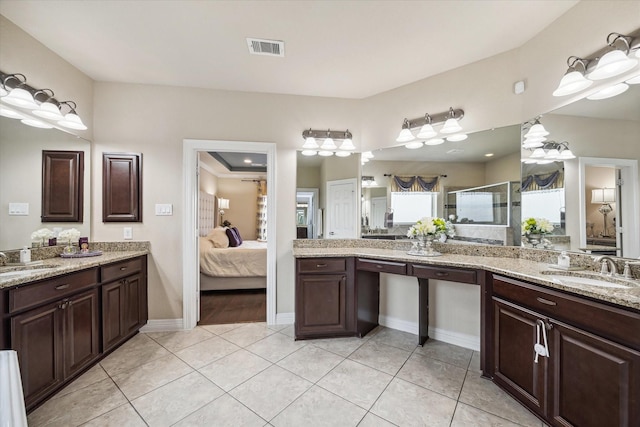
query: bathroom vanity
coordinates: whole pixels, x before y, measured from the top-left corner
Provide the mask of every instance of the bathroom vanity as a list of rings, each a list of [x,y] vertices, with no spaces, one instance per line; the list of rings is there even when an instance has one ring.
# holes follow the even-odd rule
[[[464,283],[481,288],[481,368],[484,376],[509,393],[549,425],[564,426],[640,425],[640,281],[629,282],[629,288],[610,288],[584,285],[579,287],[552,279],[548,263],[556,253],[540,251],[522,250],[523,255],[505,248],[480,250],[474,245],[475,255],[445,253],[440,257],[420,257],[408,255],[392,242],[351,241],[343,245],[332,241],[323,247],[294,247],[296,262],[296,339],[342,336],[364,336],[378,324],[380,273],[407,275],[417,277],[419,306],[418,345],[428,340],[429,296],[429,280]],[[536,346],[541,354],[536,357]]]
[[[35,268],[24,275],[0,277],[0,348],[17,350],[19,360],[26,407],[29,412],[80,374],[98,362],[101,358],[133,336],[147,321],[147,251],[128,251],[124,252],[106,252],[99,257],[72,259],[43,259],[44,268]]]

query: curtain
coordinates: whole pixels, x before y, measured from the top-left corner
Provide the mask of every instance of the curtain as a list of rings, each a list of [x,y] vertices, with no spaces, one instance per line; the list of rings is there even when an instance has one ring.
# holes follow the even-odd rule
[[[265,180],[261,180],[257,182],[258,189],[257,204],[256,231],[257,241],[267,241],[267,184]]]
[[[439,192],[439,176],[432,177],[422,176],[403,176],[393,175],[391,182],[391,192]]]
[[[529,175],[522,180],[521,189],[523,191],[530,191],[564,188],[564,178],[562,169],[554,172],[536,175]]]

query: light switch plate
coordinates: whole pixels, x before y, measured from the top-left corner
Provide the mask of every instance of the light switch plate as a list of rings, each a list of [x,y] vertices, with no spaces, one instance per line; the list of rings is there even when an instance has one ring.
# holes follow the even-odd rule
[[[123,237],[127,240],[131,240],[133,238],[132,233],[132,227],[124,227]]]
[[[173,212],[172,211],[172,204],[156,204],[155,207],[155,215],[158,216],[171,216]]]
[[[28,216],[29,214],[29,203],[9,203],[9,215],[12,216]]]

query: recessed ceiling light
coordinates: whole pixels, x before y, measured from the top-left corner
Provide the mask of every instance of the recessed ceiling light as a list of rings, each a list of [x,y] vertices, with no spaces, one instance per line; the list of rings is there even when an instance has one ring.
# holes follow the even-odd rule
[[[487,157],[491,157],[494,156],[494,153],[487,153],[483,156]]]
[[[244,159],[244,163],[247,164],[251,164],[252,162],[252,160],[247,158],[248,159]]]

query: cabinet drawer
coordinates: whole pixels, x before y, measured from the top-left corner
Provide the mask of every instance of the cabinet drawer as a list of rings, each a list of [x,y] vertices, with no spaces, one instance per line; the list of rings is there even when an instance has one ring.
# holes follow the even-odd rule
[[[97,268],[93,268],[54,278],[32,284],[28,284],[10,289],[9,294],[9,312],[13,313],[30,307],[34,307],[46,302],[56,300],[70,295],[82,290],[87,289],[98,283]]]
[[[329,273],[342,272],[346,272],[346,258],[311,258],[307,259],[298,259],[298,273],[321,273],[325,272]]]
[[[377,260],[365,259],[361,259],[357,259],[356,269],[359,270],[371,271],[406,275],[407,271],[407,264],[405,263]]]
[[[420,278],[445,280],[464,283],[475,284],[477,283],[477,272],[474,270],[469,270],[434,266],[430,266],[411,264],[411,275]]]
[[[539,286],[500,276],[493,276],[493,293],[513,302],[517,303],[543,314],[578,326],[636,349],[640,349],[640,313],[630,311],[610,306],[586,299],[543,288]]]
[[[108,282],[124,277],[128,276],[137,272],[141,271],[142,267],[142,262],[141,258],[132,259],[123,261],[101,267],[101,280],[103,283]]]

